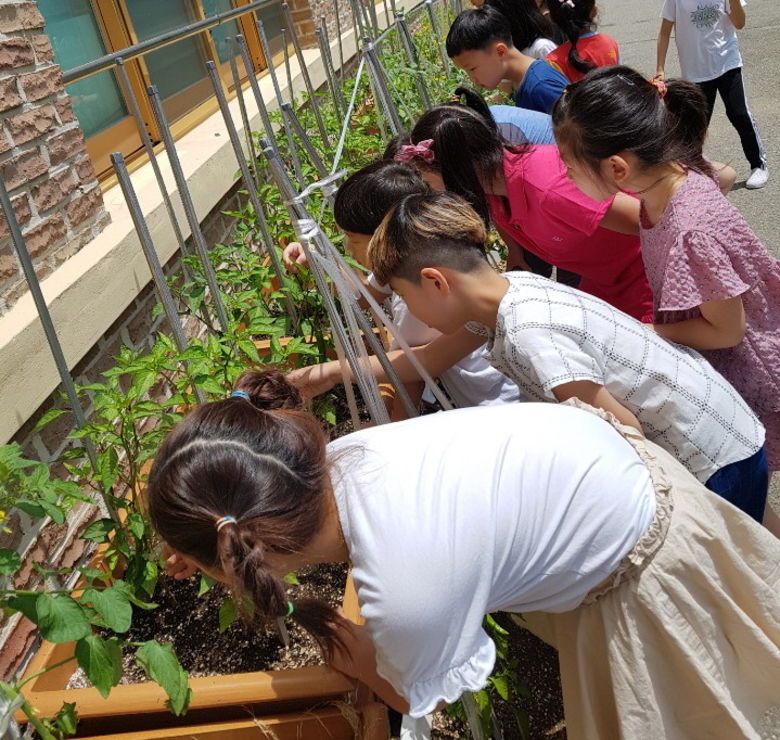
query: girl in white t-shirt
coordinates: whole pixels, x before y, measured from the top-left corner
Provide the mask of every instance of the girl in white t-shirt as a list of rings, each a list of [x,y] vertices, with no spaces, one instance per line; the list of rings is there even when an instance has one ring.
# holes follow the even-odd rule
[[[418,718],[485,685],[495,662],[495,647],[481,626],[485,613],[543,611],[559,650],[567,730],[573,739],[637,738],[754,737],[763,712],[776,699],[780,676],[780,568],[780,541],[703,487],[670,456],[630,428],[620,427],[583,409],[530,403],[458,410],[362,430],[327,445],[315,418],[298,410],[301,397],[276,374],[247,373],[237,381],[238,396],[199,407],[174,429],[157,455],[148,486],[148,510],[155,529],[174,551],[167,570],[183,578],[198,566],[251,600],[257,622],[290,617],[317,637],[331,665],[362,681],[395,709]],[[314,599],[289,597],[282,575],[315,563],[350,561],[365,627],[350,625],[331,607]]]
[[[670,35],[674,28],[682,78],[699,85],[707,100],[709,117],[711,118],[717,93],[723,101],[728,118],[740,136],[744,153],[750,164],[751,172],[744,185],[751,190],[764,187],[769,179],[765,153],[758,129],[747,103],[742,72],[742,59],[739,49],[736,30],[744,27],[746,18],[744,8],[747,0],[665,0],[661,13],[662,21],[657,43],[657,76],[663,80]]]
[[[427,192],[428,187],[412,166],[392,161],[374,161],[346,179],[338,191],[334,205],[334,215],[337,224],[345,235],[346,249],[357,262],[368,268],[367,247],[373,233],[388,210],[406,194]],[[517,385],[495,370],[485,358],[483,349],[478,348],[438,374],[439,379],[456,407],[463,407],[515,402],[521,399]],[[401,337],[411,346],[424,345],[439,337],[440,333],[424,324],[409,312],[403,300],[389,289],[379,284],[368,275],[367,286],[379,303],[390,298],[393,320]],[[295,269],[295,264],[303,264],[304,256],[299,244],[293,243],[284,250],[283,259],[288,268]],[[412,399],[419,402],[425,385],[418,379],[407,384],[406,389]],[[407,418],[402,404],[394,403],[390,411],[392,421]],[[394,338],[390,349],[399,347]]]

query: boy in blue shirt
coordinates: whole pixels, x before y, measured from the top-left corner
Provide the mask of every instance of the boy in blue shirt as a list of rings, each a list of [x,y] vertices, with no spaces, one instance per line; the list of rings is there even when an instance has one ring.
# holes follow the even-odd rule
[[[494,8],[485,5],[478,9],[462,11],[457,17],[450,28],[446,41],[447,53],[456,66],[466,71],[473,83],[485,89],[496,89],[503,79],[508,79],[513,85],[516,106],[549,114],[569,81],[565,76],[545,61],[535,59],[521,52],[513,45],[510,25],[504,16]]]

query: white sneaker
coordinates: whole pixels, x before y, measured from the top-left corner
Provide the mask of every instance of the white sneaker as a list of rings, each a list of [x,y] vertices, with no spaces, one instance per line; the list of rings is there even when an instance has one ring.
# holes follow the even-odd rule
[[[769,175],[768,168],[764,167],[760,168],[754,168],[746,181],[745,186],[748,189],[756,189],[763,188],[767,183]]]

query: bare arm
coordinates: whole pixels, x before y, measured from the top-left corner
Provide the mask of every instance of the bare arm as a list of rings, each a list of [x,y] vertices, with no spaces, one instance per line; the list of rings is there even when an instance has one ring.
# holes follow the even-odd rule
[[[614,198],[612,204],[600,223],[601,227],[623,234],[634,235],[639,235],[639,225],[640,203],[638,199],[623,193],[618,193]]]
[[[668,324],[656,324],[652,327],[661,336],[669,340],[700,350],[709,350],[733,347],[742,341],[745,331],[745,314],[741,296],[733,298],[706,302],[700,305],[701,317]]]
[[[741,0],[730,0],[729,4],[730,10],[728,15],[734,27],[738,30],[744,28],[746,21],[746,17],[745,10],[740,1]]]
[[[657,53],[656,74],[662,77],[665,75],[665,65],[671,33],[674,23],[666,19],[663,19],[659,32],[657,40]]]
[[[558,401],[562,402],[571,398],[575,397],[594,407],[600,408],[614,415],[622,424],[635,427],[640,433],[644,433],[636,416],[613,396],[604,386],[585,380],[580,381],[574,381],[557,386],[551,390]]]

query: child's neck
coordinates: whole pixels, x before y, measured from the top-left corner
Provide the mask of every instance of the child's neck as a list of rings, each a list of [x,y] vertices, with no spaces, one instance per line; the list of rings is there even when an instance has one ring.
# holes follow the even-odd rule
[[[523,53],[514,47],[510,47],[507,51],[505,63],[506,78],[511,81],[514,88],[518,89],[521,85],[527,71],[535,59]]]
[[[647,170],[632,185],[631,190],[642,199],[647,220],[654,226],[661,218],[673,196],[685,182],[687,178],[687,169],[676,163],[668,163]]]
[[[482,270],[472,273],[461,274],[463,296],[467,304],[471,320],[479,323],[494,331],[496,327],[497,317],[500,304],[510,286],[508,280],[491,268],[487,266]]]

